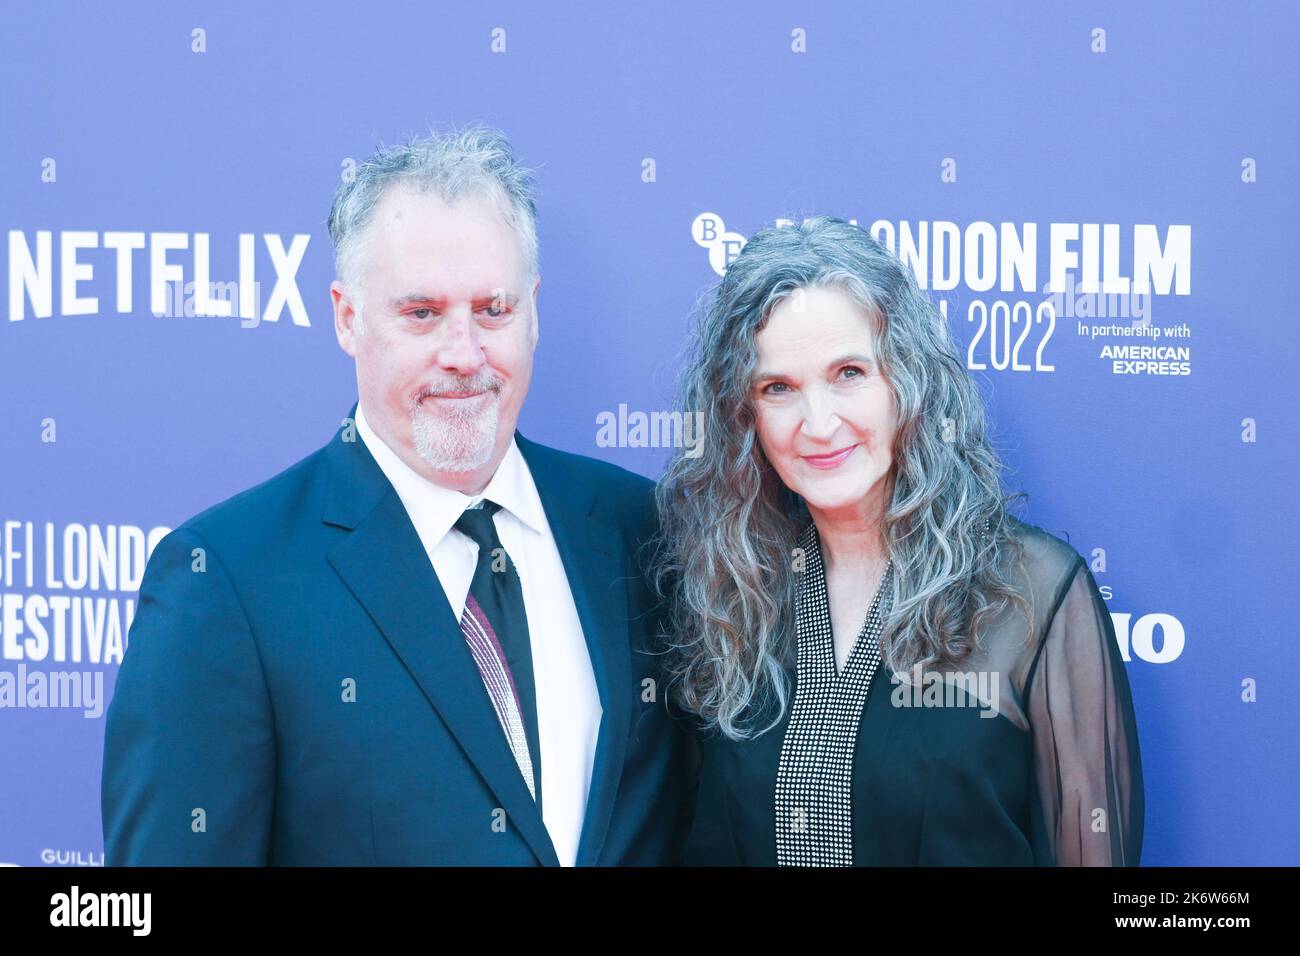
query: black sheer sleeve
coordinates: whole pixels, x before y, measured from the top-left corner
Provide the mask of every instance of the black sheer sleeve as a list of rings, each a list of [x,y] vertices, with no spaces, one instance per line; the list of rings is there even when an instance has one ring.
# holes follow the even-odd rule
[[[1136,721],[1125,666],[1116,641],[1112,620],[1086,563],[1080,558],[1041,642],[1026,685],[1026,708],[1032,734],[1038,803],[1035,807],[1035,859],[1041,864],[1067,866],[1137,866],[1140,859],[1144,819],[1144,794]]]

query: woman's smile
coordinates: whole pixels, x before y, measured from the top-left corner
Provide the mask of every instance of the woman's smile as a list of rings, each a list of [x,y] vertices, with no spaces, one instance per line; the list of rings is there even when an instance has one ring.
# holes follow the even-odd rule
[[[844,462],[858,446],[856,444],[824,455],[804,455],[800,456],[803,461],[815,468],[822,470],[834,469]]]

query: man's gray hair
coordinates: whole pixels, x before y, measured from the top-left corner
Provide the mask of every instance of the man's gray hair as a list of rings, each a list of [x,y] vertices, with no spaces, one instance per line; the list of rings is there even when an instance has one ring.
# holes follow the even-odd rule
[[[412,138],[404,144],[379,148],[375,154],[357,167],[353,177],[338,187],[327,223],[335,249],[336,278],[350,287],[360,318],[360,270],[371,221],[378,205],[390,187],[399,185],[423,192],[435,191],[448,204],[470,195],[487,195],[497,203],[506,222],[517,232],[528,276],[537,276],[539,263],[532,171],[518,164],[506,136],[498,130],[477,123],[445,134],[431,132],[428,136]]]

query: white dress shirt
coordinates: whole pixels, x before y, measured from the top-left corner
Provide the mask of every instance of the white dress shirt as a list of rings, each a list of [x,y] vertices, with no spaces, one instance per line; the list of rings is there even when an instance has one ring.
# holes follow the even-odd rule
[[[541,765],[543,819],[561,865],[574,866],[585,815],[602,709],[586,642],[561,559],[529,469],[513,438],[500,465],[481,494],[472,497],[435,484],[413,470],[370,428],[359,402],[356,417],[357,431],[400,498],[420,538],[457,621],[462,615],[476,566],[478,545],[453,527],[463,511],[486,498],[501,506],[493,518],[501,543],[519,571],[529,631],[535,685]]]

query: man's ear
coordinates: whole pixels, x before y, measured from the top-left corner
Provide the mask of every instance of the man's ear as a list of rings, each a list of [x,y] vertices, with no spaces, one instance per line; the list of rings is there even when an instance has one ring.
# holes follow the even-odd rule
[[[352,299],[345,286],[336,279],[329,286],[332,301],[336,338],[341,349],[350,356],[356,357],[356,338],[359,333],[356,328],[356,320],[357,316]]]

